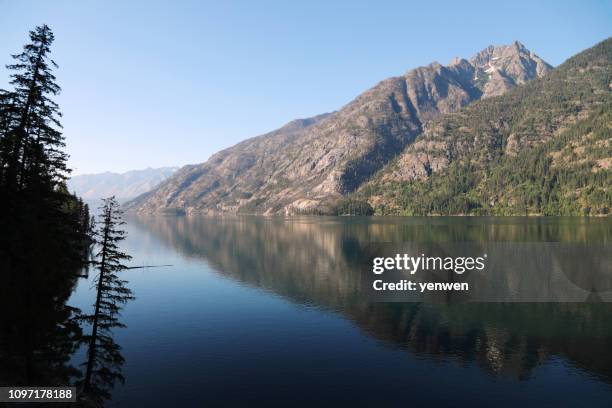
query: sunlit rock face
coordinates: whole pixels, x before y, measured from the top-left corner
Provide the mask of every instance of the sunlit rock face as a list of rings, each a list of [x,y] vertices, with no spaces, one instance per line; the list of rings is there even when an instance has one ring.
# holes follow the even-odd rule
[[[517,85],[522,84],[534,79],[542,77],[552,70],[551,66],[534,53],[527,49],[524,45],[517,41],[512,44],[505,46],[490,46],[485,49],[470,59],[470,63],[475,67],[474,80],[482,82],[483,97],[498,96]]]

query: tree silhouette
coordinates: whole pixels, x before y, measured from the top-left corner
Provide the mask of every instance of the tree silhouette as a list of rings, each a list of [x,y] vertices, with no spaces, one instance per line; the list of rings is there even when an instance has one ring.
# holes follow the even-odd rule
[[[84,340],[88,345],[88,350],[85,375],[82,386],[85,397],[99,402],[110,397],[110,391],[117,380],[123,383],[124,379],[121,373],[121,366],[124,360],[120,352],[120,346],[114,343],[112,329],[125,326],[119,320],[119,315],[121,308],[125,303],[133,298],[132,291],[126,287],[126,281],[119,278],[119,273],[127,267],[123,262],[130,260],[130,256],[120,250],[119,243],[127,236],[120,226],[125,224],[122,220],[122,213],[118,203],[113,196],[104,200],[100,224],[95,232],[96,244],[100,247],[93,262],[98,271],[96,283],[96,300],[94,306],[94,314],[82,317],[92,325],[91,335],[84,336]]]
[[[48,57],[54,37],[49,27],[42,25],[30,32],[30,42],[24,46],[22,52],[13,56],[14,64],[6,66],[12,73],[10,83],[13,89],[0,91],[0,283],[0,376],[8,378],[11,385],[66,385],[67,378],[79,374],[69,366],[69,360],[80,336],[80,329],[75,318],[79,312],[65,304],[86,261],[89,244],[89,212],[87,206],[67,190],[64,182],[67,172],[63,138],[59,121],[60,113],[58,105],[50,99],[61,91],[51,70],[58,66]]]
[[[2,179],[9,188],[23,188],[28,183],[44,182],[50,185],[65,180],[67,155],[63,151],[64,143],[59,118],[61,114],[58,106],[50,97],[58,94],[61,89],[55,82],[55,77],[52,72],[52,68],[57,68],[57,64],[49,58],[50,47],[54,40],[54,36],[49,26],[43,25],[30,32],[30,42],[24,46],[22,53],[14,55],[15,63],[7,66],[9,70],[15,71],[10,82],[15,88],[11,91],[2,91],[0,94],[3,140],[1,147]]]

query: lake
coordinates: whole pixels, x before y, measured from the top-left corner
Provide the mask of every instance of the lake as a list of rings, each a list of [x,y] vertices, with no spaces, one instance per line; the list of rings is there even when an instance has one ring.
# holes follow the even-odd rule
[[[115,330],[115,342],[122,347],[124,384],[115,386],[109,406],[244,406],[259,403],[266,406],[395,406],[411,404],[437,406],[612,406],[612,302],[581,302],[589,299],[608,300],[612,286],[610,258],[606,252],[612,242],[612,222],[608,219],[578,218],[442,218],[308,217],[286,219],[257,217],[159,217],[128,217],[128,236],[122,247],[133,256],[130,266],[156,265],[122,272],[137,297],[121,312],[126,328]],[[450,243],[532,245],[528,256],[509,256],[503,263],[518,273],[493,285],[507,292],[507,287],[541,287],[548,268],[564,272],[555,279],[566,283],[544,283],[551,296],[568,296],[572,302],[476,302],[452,302],[439,297],[417,302],[375,302],[365,293],[361,253],[369,243]],[[80,281],[69,303],[84,310],[90,310],[94,294],[91,276]],[[583,275],[594,270],[598,289]],[[82,350],[73,359],[82,360]],[[551,243],[553,249],[539,249]]]

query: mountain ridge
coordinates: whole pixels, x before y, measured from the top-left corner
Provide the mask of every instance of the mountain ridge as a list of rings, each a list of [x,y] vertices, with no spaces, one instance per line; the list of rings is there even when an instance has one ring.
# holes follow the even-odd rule
[[[155,168],[147,167],[149,168],[138,170],[133,170],[121,173],[107,171],[107,172],[77,175],[70,178],[67,182],[67,186],[70,191],[75,191],[78,195],[87,200],[97,200],[115,195],[118,200],[122,201],[129,200],[141,194],[154,188],[161,182],[169,177],[177,171],[179,167],[167,167]]]
[[[436,62],[408,71],[403,75],[385,79],[363,93],[337,111],[289,123],[274,131],[241,142],[217,153],[204,163],[184,167],[156,188],[127,203],[128,210],[143,213],[150,213],[179,210],[189,213],[241,213],[274,214],[327,213],[333,210],[335,203],[358,188],[399,153],[427,128],[428,124],[439,116],[454,112],[479,99],[494,96],[534,78],[545,75],[553,68],[519,43],[507,46],[489,47],[472,57],[473,63],[465,59],[457,59],[446,67]]]

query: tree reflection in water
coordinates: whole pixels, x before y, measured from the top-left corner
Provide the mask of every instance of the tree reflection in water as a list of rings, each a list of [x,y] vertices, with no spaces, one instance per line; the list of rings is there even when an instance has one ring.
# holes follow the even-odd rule
[[[576,260],[583,256],[579,245],[611,242],[612,229],[608,220],[479,219],[368,219],[304,218],[288,220],[259,218],[156,217],[130,219],[131,224],[188,257],[205,259],[218,273],[240,282],[271,291],[293,302],[304,303],[336,312],[349,319],[370,336],[384,343],[432,361],[449,361],[460,366],[474,364],[492,376],[508,376],[523,381],[529,380],[535,369],[550,358],[560,357],[589,374],[612,385],[612,323],[609,318],[612,308],[609,303],[451,304],[445,298],[431,299],[426,303],[372,303],[362,297],[364,281],[359,271],[361,259],[359,252],[369,242],[443,243],[448,241],[481,243],[492,242],[546,242],[577,243],[573,252],[561,253],[553,251],[539,255],[558,265],[576,268]],[[35,273],[27,280],[22,272],[3,270],[0,323],[0,380],[3,385],[48,385],[84,384],[86,373],[71,365],[70,360],[84,339],[92,341],[82,333],[90,333],[90,327],[81,327],[80,312],[65,305],[76,282],[76,273],[68,274],[61,279]],[[99,386],[89,388],[94,394],[83,403],[100,406],[110,396],[113,382],[120,378],[123,359],[109,331],[107,341],[113,353],[108,371],[100,372]],[[529,277],[529,262],[519,259],[522,276]],[[568,278],[580,286],[589,285],[569,270]],[[588,268],[609,268],[607,264],[591,263]]]
[[[119,320],[120,307],[133,298],[130,290],[117,274],[126,267],[121,263],[130,257],[121,251],[118,245],[125,235],[120,228],[122,224],[116,201],[107,200],[99,233],[98,252],[92,259],[92,265],[98,269],[98,283],[96,287],[96,300],[92,314],[85,314],[80,310],[66,304],[80,275],[75,263],[74,268],[56,269],[56,262],[51,254],[42,262],[23,262],[24,268],[3,268],[1,277],[3,284],[0,299],[0,386],[76,386],[80,406],[103,406],[105,401],[111,398],[111,393],[116,381],[123,381],[122,368],[124,361],[120,346],[114,342],[112,329],[125,326]],[[87,349],[84,371],[73,364],[75,353],[84,345]]]

